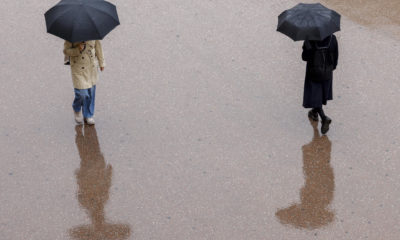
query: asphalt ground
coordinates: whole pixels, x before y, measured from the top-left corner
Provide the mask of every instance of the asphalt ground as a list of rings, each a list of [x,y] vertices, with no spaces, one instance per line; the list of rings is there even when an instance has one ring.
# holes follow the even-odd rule
[[[319,137],[316,124],[311,124],[302,105],[305,63],[301,61],[301,42],[294,42],[276,31],[277,15],[298,3],[292,0],[202,1],[185,0],[113,1],[118,7],[121,24],[102,41],[107,65],[97,85],[95,127],[75,126],[72,110],[73,90],[69,67],[63,65],[63,41],[46,33],[43,13],[57,1],[20,1],[2,0],[0,7],[0,66],[1,70],[0,99],[0,190],[0,233],[3,240],[104,239],[308,239],[374,239],[397,240],[400,233],[400,150],[399,98],[400,40],[397,1],[346,1],[332,0],[325,3],[342,13],[342,31],[337,34],[340,52],[338,69],[334,72],[334,98],[324,110],[334,120],[326,137]]]

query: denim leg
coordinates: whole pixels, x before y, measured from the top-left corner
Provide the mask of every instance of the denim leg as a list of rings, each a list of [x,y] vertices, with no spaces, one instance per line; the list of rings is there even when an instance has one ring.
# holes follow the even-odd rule
[[[75,98],[72,106],[75,112],[79,112],[82,109],[83,114],[84,118],[89,118],[93,117],[94,113],[95,105],[95,96],[96,86],[91,87],[93,88],[87,89],[74,89],[75,93]]]
[[[90,98],[89,111],[92,117],[94,115],[95,109],[95,99],[96,91],[96,87],[95,85],[90,89],[88,89],[89,94]]]
[[[75,97],[72,106],[74,111],[76,112],[80,112],[82,108],[83,105],[84,95],[82,91],[84,91],[85,90],[78,89],[74,89]]]
[[[95,87],[93,87],[89,89],[84,89],[85,95],[83,101],[83,114],[84,118],[89,118],[93,117],[94,113],[94,109],[95,91]]]
[[[88,115],[88,103],[86,102],[90,101],[90,97],[88,91],[88,89],[75,89],[75,98],[73,106],[74,110],[74,111],[79,112],[81,108],[82,109],[83,115],[86,119]]]

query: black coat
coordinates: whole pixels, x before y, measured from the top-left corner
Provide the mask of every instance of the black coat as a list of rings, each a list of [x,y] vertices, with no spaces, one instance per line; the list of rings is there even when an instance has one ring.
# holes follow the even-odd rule
[[[303,103],[303,107],[308,108],[313,108],[322,107],[322,105],[326,105],[328,100],[332,100],[332,85],[333,71],[327,72],[321,81],[315,81],[314,77],[310,73],[310,66],[309,62],[312,58],[316,50],[315,44],[321,47],[329,45],[328,51],[332,54],[334,62],[334,68],[335,70],[337,65],[338,59],[338,44],[335,35],[332,35],[332,39],[328,37],[322,41],[314,41],[304,42],[303,47],[302,59],[307,62],[307,66],[305,79],[304,90]]]

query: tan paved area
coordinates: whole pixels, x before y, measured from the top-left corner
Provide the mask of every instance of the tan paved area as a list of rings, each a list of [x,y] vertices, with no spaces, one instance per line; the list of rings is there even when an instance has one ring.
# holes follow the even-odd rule
[[[0,235],[2,240],[104,239],[189,239],[270,240],[349,239],[398,240],[400,232],[400,114],[399,110],[400,40],[397,30],[398,19],[391,17],[395,4],[353,1],[327,1],[327,5],[343,12],[342,31],[337,34],[340,50],[339,66],[334,75],[334,100],[327,105],[326,112],[334,121],[327,136],[319,136],[306,116],[307,111],[301,107],[305,65],[301,60],[301,44],[275,31],[277,18],[280,12],[295,5],[297,1],[260,0],[202,1],[188,0],[116,1],[122,24],[103,41],[107,66],[97,86],[96,127],[75,126],[71,105],[73,92],[69,68],[63,65],[62,40],[46,34],[43,13],[57,2],[48,0],[25,1],[3,0],[0,6],[1,39],[0,66],[1,71],[0,98]],[[384,14],[386,20],[372,25],[359,17],[361,13],[373,16]],[[355,9],[364,5],[363,11]]]

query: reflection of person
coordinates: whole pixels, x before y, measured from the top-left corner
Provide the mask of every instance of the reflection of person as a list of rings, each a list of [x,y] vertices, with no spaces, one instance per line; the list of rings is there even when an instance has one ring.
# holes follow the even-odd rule
[[[72,43],[65,40],[64,47],[64,54],[70,58],[71,71],[75,95],[75,98],[72,105],[74,110],[75,120],[78,123],[82,123],[82,115],[81,111],[82,109],[84,119],[86,123],[93,125],[94,121],[95,100],[96,84],[98,77],[98,65],[103,72],[105,65],[102,48],[100,41],[96,40],[97,41],[91,41]]]
[[[81,158],[80,169],[77,170],[76,175],[79,189],[78,192],[78,198],[79,202],[87,211],[92,221],[92,225],[83,225],[76,227],[70,231],[70,235],[75,239],[84,240],[98,240],[102,239],[115,240],[127,239],[130,234],[130,228],[128,225],[118,224],[107,224],[105,220],[104,206],[109,197],[109,190],[111,185],[112,171],[111,165],[105,163],[105,161],[100,149],[95,127],[86,126],[84,129],[84,136],[82,133],[82,125],[76,125],[76,144]]]
[[[315,121],[318,121],[318,114],[320,115],[322,124],[321,127],[321,131],[324,135],[328,132],[330,124],[332,120],[326,116],[321,105],[326,105],[328,100],[332,100],[332,88],[333,70],[336,69],[338,61],[338,45],[336,37],[333,34],[321,41],[304,41],[303,48],[302,59],[307,62],[306,74],[304,87],[303,106],[305,108],[313,108],[307,115]]]
[[[314,136],[312,142],[302,147],[303,153],[303,169],[305,177],[305,185],[301,190],[301,204],[294,204],[288,208],[277,210],[276,215],[282,224],[289,224],[299,228],[304,228],[313,229],[321,227],[328,224],[334,220],[334,213],[327,208],[333,199],[334,189],[334,175],[332,167],[330,166],[331,152],[331,143],[326,135],[320,136],[317,128],[318,122],[311,122],[314,129]]]

